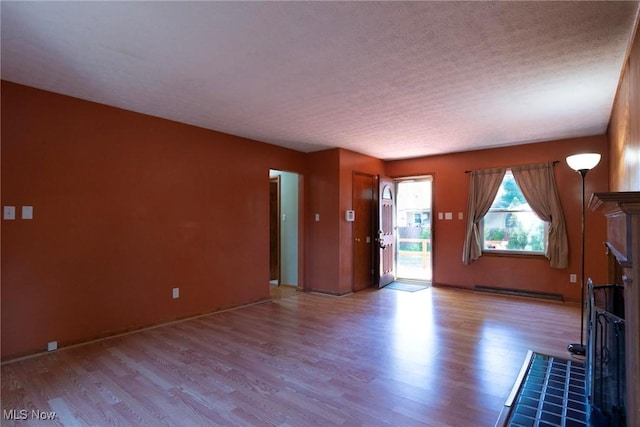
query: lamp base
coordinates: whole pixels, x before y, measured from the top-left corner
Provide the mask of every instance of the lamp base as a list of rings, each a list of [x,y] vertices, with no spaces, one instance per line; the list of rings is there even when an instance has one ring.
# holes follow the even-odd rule
[[[580,344],[570,344],[567,346],[567,350],[571,353],[575,355],[586,355],[586,348],[584,345]]]

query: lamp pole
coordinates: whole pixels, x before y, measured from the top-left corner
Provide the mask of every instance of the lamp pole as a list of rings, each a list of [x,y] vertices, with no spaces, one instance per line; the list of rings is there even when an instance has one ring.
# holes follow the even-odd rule
[[[581,207],[581,269],[580,282],[581,300],[580,333],[580,343],[572,343],[567,346],[567,350],[574,355],[586,355],[586,347],[584,343],[584,325],[585,321],[584,317],[585,303],[585,211],[585,179],[587,172],[599,163],[601,155],[596,153],[585,153],[568,156],[566,160],[569,166],[580,174],[582,182]]]
[[[580,277],[581,293],[580,340],[580,344],[569,344],[566,349],[573,354],[578,355],[586,355],[586,348],[584,344],[584,320],[585,298],[584,288],[585,278],[584,280],[585,272],[585,178],[589,169],[579,169],[578,172],[580,173],[582,180],[581,217],[581,273]]]

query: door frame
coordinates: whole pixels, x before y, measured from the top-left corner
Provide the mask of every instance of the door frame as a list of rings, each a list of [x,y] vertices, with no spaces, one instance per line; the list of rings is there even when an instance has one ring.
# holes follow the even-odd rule
[[[430,257],[431,279],[426,281],[431,284],[435,283],[435,262],[434,264],[435,255],[434,250],[435,246],[436,220],[434,207],[435,193],[435,173],[423,173],[425,174],[395,177],[394,179],[396,200],[394,202],[394,214],[397,219],[397,211],[398,207],[397,203],[398,187],[400,182],[414,180],[414,181],[431,180],[431,190],[430,207],[431,211],[430,222],[431,238],[430,236],[431,253]],[[397,243],[399,236],[396,235],[396,244],[397,242],[395,257],[396,263],[399,249],[399,243]],[[420,279],[414,279],[398,277],[400,279],[423,281]]]
[[[278,279],[279,285],[283,284],[297,287],[298,290],[306,290],[305,247],[305,235],[306,225],[304,220],[305,216],[305,177],[300,171],[269,167],[269,181],[276,178],[280,181],[278,199],[278,232],[279,246],[278,250],[279,262],[279,275]],[[298,224],[295,233],[295,250],[290,249],[294,246],[289,246],[290,251],[284,250],[288,242],[293,242],[294,240],[282,240],[288,238],[283,235],[283,228],[287,228],[290,233],[294,233],[295,227],[285,227],[283,221],[289,223],[294,213]],[[289,196],[297,198],[297,205],[282,201],[289,198]],[[289,268],[297,264],[297,275]],[[287,214],[287,220],[283,218],[282,213]],[[295,181],[296,191],[291,187]]]
[[[275,279],[277,282],[277,286],[279,286],[281,281],[281,234],[280,230],[281,202],[281,176],[279,175],[270,178],[270,226],[269,230],[270,234],[270,242],[269,246],[270,250],[269,257],[270,261],[269,264],[269,281],[274,280],[272,276],[272,262],[275,255]],[[273,201],[271,197],[273,183],[276,187],[276,192],[275,221],[273,217]],[[275,233],[275,242],[272,241],[273,233]],[[275,243],[275,248],[271,245]]]

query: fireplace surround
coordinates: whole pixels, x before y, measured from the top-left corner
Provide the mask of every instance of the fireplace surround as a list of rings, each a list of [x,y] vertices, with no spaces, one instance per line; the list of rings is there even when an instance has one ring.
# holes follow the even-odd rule
[[[640,200],[640,192],[607,192],[593,194],[588,207],[595,211],[600,211],[607,217],[607,240],[605,244],[608,262],[608,285],[602,286],[590,285],[590,321],[589,332],[591,349],[587,358],[587,384],[590,404],[592,405],[591,424],[595,426],[601,425],[618,426],[640,426]]]

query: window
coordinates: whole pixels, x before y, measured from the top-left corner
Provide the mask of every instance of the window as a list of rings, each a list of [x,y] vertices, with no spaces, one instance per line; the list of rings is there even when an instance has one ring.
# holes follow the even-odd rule
[[[539,219],[529,206],[515,180],[511,171],[507,170],[492,206],[481,222],[483,241],[482,246],[484,252],[536,254],[544,254],[546,249],[546,231],[547,223]]]

